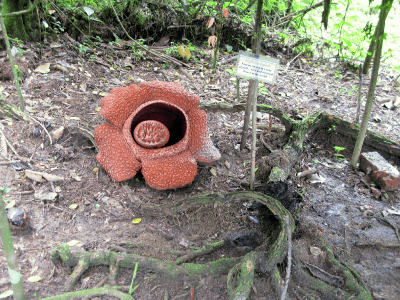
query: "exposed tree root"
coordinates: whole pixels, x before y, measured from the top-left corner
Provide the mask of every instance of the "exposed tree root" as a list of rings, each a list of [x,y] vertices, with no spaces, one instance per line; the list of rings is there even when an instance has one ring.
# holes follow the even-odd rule
[[[77,297],[94,296],[107,295],[116,297],[123,300],[134,300],[134,298],[130,295],[118,290],[119,287],[115,286],[112,287],[108,285],[106,285],[102,287],[79,291],[66,293],[60,295],[49,297],[43,298],[40,300],[60,300],[71,299]]]
[[[298,286],[296,287],[302,294],[317,295],[322,299],[356,299],[360,300],[372,298],[371,294],[367,287],[359,275],[349,267],[345,266],[335,259],[331,249],[325,246],[323,250],[327,252],[327,257],[326,262],[329,266],[334,267],[337,273],[340,274],[344,282],[337,286],[331,285],[309,274],[298,260],[299,259],[294,258],[293,272],[293,278]]]
[[[175,261],[176,264],[181,264],[185,262],[189,261],[194,258],[210,253],[224,246],[227,243],[223,240],[215,243],[210,244],[206,244],[199,249],[200,250],[195,250],[192,252],[182,256]]]
[[[257,104],[257,111],[268,113],[278,118],[286,128],[286,134],[290,135],[294,132],[293,138],[300,138],[297,143],[302,142],[303,134],[306,134],[317,128],[332,128],[334,131],[339,133],[356,141],[360,127],[356,124],[345,121],[338,117],[324,112],[318,112],[300,121],[295,121],[278,109],[269,105]],[[396,142],[370,131],[367,131],[364,144],[371,147],[400,157],[400,147]],[[217,111],[226,110],[232,112],[245,111],[245,104],[239,104],[235,105],[219,103],[212,103],[210,104],[202,104],[199,107],[208,111]]]
[[[119,268],[134,268],[136,262],[140,263],[140,270],[150,272],[166,275],[173,279],[186,275],[214,275],[226,272],[240,260],[240,258],[222,258],[216,261],[203,264],[186,263],[179,265],[162,261],[158,259],[132,254],[122,254],[110,251],[91,253],[89,252],[79,253],[72,255],[67,244],[63,244],[51,251],[51,258],[54,264],[67,266],[75,269],[65,284],[65,291],[70,290],[88,268],[92,266],[101,265],[108,265],[110,269],[110,276],[109,280],[111,285],[115,285],[116,279],[118,275]]]
[[[232,258],[223,258],[203,264],[182,263],[200,255],[207,254],[224,245],[225,241],[206,245],[201,249],[183,256],[174,263],[165,262],[158,259],[132,254],[122,254],[110,251],[104,252],[71,254],[68,246],[64,244],[52,250],[51,257],[55,265],[62,265],[75,269],[66,283],[65,290],[70,290],[88,268],[97,265],[108,265],[110,269],[109,283],[116,286],[116,279],[120,268],[132,268],[139,262],[141,272],[150,272],[163,275],[177,279],[186,275],[196,276],[228,274],[227,289],[231,300],[245,299],[249,298],[256,273],[268,273],[271,277],[271,282],[278,300],[282,293],[284,282],[277,265],[282,263],[287,254],[288,233],[285,227],[285,215],[290,217],[290,229],[292,233],[295,226],[291,215],[276,199],[257,192],[240,192],[223,194],[208,194],[194,197],[164,213],[169,214],[188,209],[192,206],[201,203],[222,203],[230,201],[256,201],[266,206],[279,220],[278,234],[276,239],[267,251],[251,251],[242,257]],[[357,273],[337,261],[329,249],[325,248],[328,254],[327,261],[330,265],[334,266],[337,271],[344,279],[344,287],[335,287],[317,278],[310,275],[302,267],[298,260],[294,259],[292,270],[295,283],[302,286],[302,290],[312,295],[322,294],[324,299],[342,299],[341,297],[357,299],[370,299],[370,294]],[[291,288],[294,288],[294,283],[290,283]]]

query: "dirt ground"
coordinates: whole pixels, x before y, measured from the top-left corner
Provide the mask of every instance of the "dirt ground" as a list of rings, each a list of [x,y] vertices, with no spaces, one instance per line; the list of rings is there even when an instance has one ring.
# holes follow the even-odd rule
[[[35,121],[13,119],[4,114],[0,115],[0,128],[3,133],[0,161],[30,159],[31,163],[0,164],[0,185],[11,188],[6,204],[15,201],[15,206],[24,210],[29,215],[29,226],[24,230],[13,229],[13,237],[28,300],[60,294],[69,275],[64,269],[55,267],[50,259],[50,251],[61,244],[75,240],[80,242],[70,248],[73,253],[111,250],[124,253],[134,253],[171,262],[192,249],[249,232],[257,232],[256,245],[231,245],[190,261],[196,263],[202,263],[224,257],[240,256],[262,244],[268,244],[272,231],[261,227],[248,209],[249,202],[207,204],[173,215],[164,214],[173,206],[197,195],[247,190],[250,170],[250,150],[238,151],[244,112],[208,111],[208,124],[212,139],[222,156],[220,160],[211,164],[199,164],[197,176],[192,184],[181,189],[162,191],[149,188],[141,175],[121,183],[114,183],[97,162],[95,149],[87,134],[106,121],[97,113],[102,97],[114,87],[149,81],[178,81],[186,90],[199,96],[203,104],[218,102],[233,104],[238,102],[236,95],[236,80],[226,71],[235,61],[219,66],[217,72],[212,72],[209,58],[198,55],[198,61],[189,61],[190,68],[178,69],[153,60],[136,60],[130,51],[101,45],[90,55],[78,54],[66,40],[41,46],[20,45],[24,53],[17,61],[24,77],[22,88],[27,112],[51,132],[64,125],[65,130],[57,142],[50,144],[48,136]],[[287,181],[304,198],[296,213],[297,227],[293,240],[293,252],[304,261],[324,267],[319,255],[311,254],[310,247],[322,248],[321,236],[331,246],[340,261],[358,271],[371,290],[374,299],[398,299],[400,295],[400,243],[393,228],[375,218],[383,211],[395,228],[400,226],[399,192],[387,192],[376,198],[370,183],[362,172],[350,168],[349,162],[354,142],[329,129],[322,129],[308,137],[305,154],[292,171]],[[275,86],[264,84],[258,102],[277,107],[292,117],[305,117],[321,109],[353,123],[356,110],[356,95],[354,90],[358,85],[358,76],[340,65],[327,63],[316,66],[303,60],[301,67],[292,64],[285,70],[287,61],[282,58]],[[139,286],[133,293],[135,299],[169,299],[190,299],[194,288],[194,299],[228,299],[226,284],[227,275],[187,277],[176,280],[141,271],[139,266],[136,282]],[[386,109],[380,101],[399,96],[399,89],[393,82],[396,74],[383,66],[379,79],[370,129],[395,141],[400,142],[399,109]],[[72,290],[88,289],[105,282],[110,271],[105,265],[89,268]],[[251,299],[275,299],[267,276],[256,276]],[[18,106],[16,90],[2,61],[1,96]],[[26,169],[54,174],[65,178],[54,183],[33,181],[24,176]],[[0,293],[11,288],[4,254],[0,249]],[[313,183],[297,177],[297,173],[308,168],[316,168],[325,182]],[[133,269],[125,269],[118,277],[117,285],[130,286]],[[50,62],[50,72],[46,74],[34,72],[37,67]],[[344,147],[344,160],[335,158],[334,146]],[[241,99],[246,99],[248,80],[241,80]],[[394,166],[400,167],[399,157],[386,157]],[[308,299],[307,295],[289,293],[292,299]],[[260,114],[259,123],[268,124],[268,114]],[[267,153],[259,141],[258,159]],[[363,96],[368,92],[368,79],[363,79]],[[28,278],[37,275],[42,278],[39,282],[29,282]],[[232,56],[221,53],[220,62]],[[131,224],[135,218],[142,218],[141,224]],[[3,146],[6,139],[15,150]],[[274,127],[282,126],[274,118]],[[104,296],[96,299],[115,299]],[[256,186],[266,184],[258,180]]]

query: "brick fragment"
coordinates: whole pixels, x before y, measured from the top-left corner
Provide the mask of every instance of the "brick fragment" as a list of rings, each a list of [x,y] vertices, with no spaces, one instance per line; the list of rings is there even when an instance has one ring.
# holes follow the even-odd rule
[[[388,162],[377,152],[371,152],[367,153],[362,153],[360,157],[360,169],[368,175],[371,179],[371,180],[377,184],[377,186],[384,190],[390,191],[394,191],[399,189],[400,185],[400,174],[399,170]]]

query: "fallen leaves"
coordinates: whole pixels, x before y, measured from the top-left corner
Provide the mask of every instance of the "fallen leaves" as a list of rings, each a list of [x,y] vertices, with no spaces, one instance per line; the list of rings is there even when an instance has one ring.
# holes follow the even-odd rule
[[[30,170],[25,170],[25,176],[35,181],[39,182],[43,182],[46,180],[52,182],[59,181],[63,181],[64,179],[64,177],[59,176],[47,173],[34,171]]]
[[[46,74],[50,72],[50,63],[46,63],[44,64],[43,64],[39,66],[35,69],[35,72],[43,74]]]

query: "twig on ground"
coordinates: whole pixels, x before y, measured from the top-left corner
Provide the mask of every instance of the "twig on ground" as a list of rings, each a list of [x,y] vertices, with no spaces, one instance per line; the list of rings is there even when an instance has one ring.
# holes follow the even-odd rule
[[[2,161],[1,160],[0,165],[5,165],[10,164],[22,162],[19,160],[14,160],[12,161]]]
[[[17,157],[20,161],[26,162],[28,160],[25,158],[20,156],[12,145],[5,136],[2,130],[0,128],[0,133],[3,137],[6,143],[11,150]]]
[[[295,61],[304,51],[304,49],[302,49],[302,51],[295,56],[292,60],[287,63],[285,68],[284,72],[287,72],[289,67],[291,63]]]
[[[238,55],[237,55],[235,56],[234,56],[219,63],[221,65],[223,65],[233,61],[237,59],[238,57]]]

